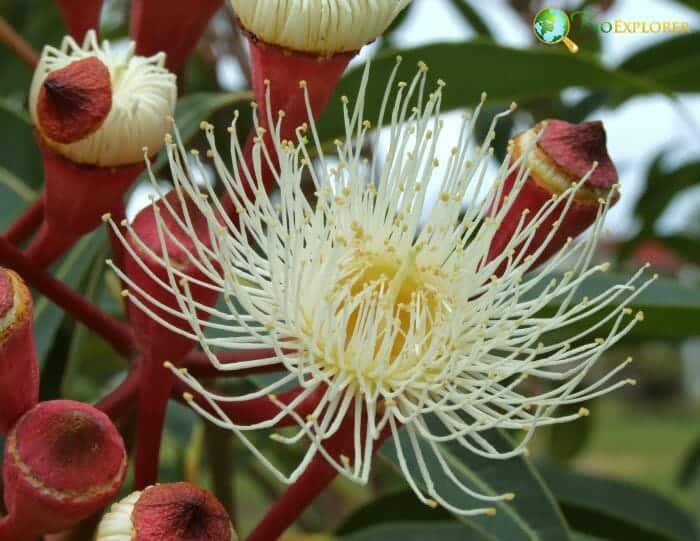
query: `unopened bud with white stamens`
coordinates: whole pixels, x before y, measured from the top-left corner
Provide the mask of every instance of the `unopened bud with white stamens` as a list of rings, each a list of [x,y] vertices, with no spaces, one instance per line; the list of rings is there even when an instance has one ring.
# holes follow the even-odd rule
[[[490,261],[506,251],[515,250],[521,258],[528,253],[534,255],[531,267],[537,266],[559,251],[569,239],[575,238],[595,222],[605,206],[613,205],[619,196],[617,171],[607,152],[605,131],[602,123],[598,121],[575,124],[551,118],[514,137],[512,160],[520,160],[522,155],[527,155],[526,167],[530,169],[527,178],[518,180],[519,171],[514,171],[506,181],[499,202],[493,206],[492,213],[501,208],[504,203],[509,204],[510,193],[517,194],[493,238],[489,255]],[[558,197],[576,184],[580,184],[570,200],[563,200],[557,208],[548,210],[548,215],[541,220],[527,247],[513,243],[514,236],[526,229],[553,197]],[[522,187],[519,191],[511,192],[518,182],[522,182]],[[504,271],[505,261],[499,268],[499,274]]]
[[[172,483],[152,486],[131,494],[111,507],[110,511],[102,518],[94,541],[155,541],[159,540],[180,541],[234,541],[238,539],[227,513],[219,501],[208,492],[187,483]]]
[[[64,38],[60,49],[46,46],[34,75],[30,93],[30,110],[43,155],[45,176],[45,221],[37,239],[27,253],[38,264],[44,266],[50,263],[77,239],[99,225],[101,214],[117,209],[122,203],[123,195],[144,167],[144,146],[152,156],[161,148],[164,136],[169,127],[168,117],[173,114],[177,93],[175,76],[164,68],[165,57],[162,53],[149,58],[134,56],[133,42],[124,50],[113,49],[109,42],[98,43],[94,31],[89,31],[81,48],[71,37]]]
[[[39,388],[39,370],[33,338],[33,314],[31,294],[21,278],[15,272],[0,267],[0,434],[7,433],[19,417],[37,403]]]

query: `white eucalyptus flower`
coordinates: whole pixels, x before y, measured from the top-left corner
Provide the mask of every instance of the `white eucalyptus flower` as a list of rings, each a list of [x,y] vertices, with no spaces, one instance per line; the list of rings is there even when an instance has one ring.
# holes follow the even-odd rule
[[[475,145],[473,131],[485,97],[471,115],[465,115],[458,140],[453,141],[444,173],[436,174],[438,151],[444,147],[440,114],[444,82],[427,94],[425,64],[410,82],[396,82],[398,63],[386,87],[376,128],[385,128],[389,135],[388,151],[367,163],[360,151],[370,138],[371,123],[362,116],[369,70],[365,72],[354,108],[344,96],[345,139],[334,141],[338,159],[328,159],[312,117],[297,131],[298,142],[279,140],[281,119],[268,119],[277,156],[271,156],[258,137],[250,168],[236,138],[237,115],[231,128],[231,169],[217,149],[211,124],[202,123],[211,148],[206,152],[227,193],[233,198],[239,216],[234,220],[222,214],[219,198],[211,186],[200,195],[188,154],[177,135],[166,145],[174,182],[182,200],[192,199],[210,223],[211,249],[190,229],[195,248],[188,256],[208,281],[188,277],[164,255],[160,260],[169,270],[169,280],[159,282],[177,298],[179,311],[160,304],[119,271],[129,288],[129,299],[173,331],[197,340],[213,364],[226,374],[280,363],[284,368],[256,391],[230,396],[210,390],[184,370],[172,369],[200,399],[188,395],[192,407],[208,420],[235,433],[283,482],[293,482],[319,453],[343,476],[364,484],[369,477],[376,443],[389,433],[408,483],[423,502],[466,515],[493,512],[492,506],[465,509],[443,499],[425,466],[428,454],[436,458],[445,475],[472,497],[487,502],[511,499],[512,495],[486,496],[464,486],[442,453],[442,443],[451,441],[480,456],[502,459],[522,454],[537,427],[574,420],[589,413],[583,408],[573,415],[556,415],[558,406],[581,403],[631,382],[617,377],[627,362],[606,370],[594,380],[586,378],[603,354],[643,318],[628,306],[649,282],[637,287],[643,268],[628,281],[590,298],[577,298],[577,289],[585,279],[607,270],[608,264],[592,264],[593,255],[614,190],[601,203],[590,235],[580,242],[568,241],[550,260],[533,272],[527,272],[566,216],[566,211],[591,173],[569,185],[520,225],[500,255],[488,260],[490,242],[529,174],[536,136],[513,153],[513,144],[493,180],[487,177],[496,121],[511,110],[498,115],[481,145]],[[271,428],[289,415],[297,420],[295,433],[273,433],[273,439],[284,444],[306,443],[305,455],[295,470],[285,475],[258,450],[247,432]],[[226,413],[228,406],[267,396],[279,409],[279,414],[264,422],[245,425]],[[345,426],[349,415],[354,432],[354,452],[337,458],[324,445]],[[276,353],[267,359],[224,364],[217,359],[216,351],[270,348]],[[494,448],[483,434],[494,428],[525,431],[515,447],[505,453]],[[222,294],[218,308],[197,304],[187,290],[195,281]],[[264,161],[273,168],[281,200],[275,205],[257,176]],[[564,208],[563,214],[540,246],[529,246],[538,227]],[[421,223],[429,181],[439,185],[439,198]],[[188,321],[192,331],[185,332],[157,316],[156,308]],[[311,414],[299,416],[294,407],[316,395],[321,397]],[[286,405],[274,395],[295,385],[302,391]],[[493,211],[508,178],[515,178],[514,187],[498,211]],[[312,178],[316,201],[310,200],[301,187],[304,176]],[[463,208],[464,196],[485,191],[487,196]],[[163,247],[174,238],[159,219]],[[556,310],[543,316],[542,309],[556,301]],[[410,466],[405,453],[415,454],[417,467]],[[527,385],[529,377],[542,381],[537,387]],[[142,247],[130,229],[125,236]],[[197,167],[205,166],[195,152]]]

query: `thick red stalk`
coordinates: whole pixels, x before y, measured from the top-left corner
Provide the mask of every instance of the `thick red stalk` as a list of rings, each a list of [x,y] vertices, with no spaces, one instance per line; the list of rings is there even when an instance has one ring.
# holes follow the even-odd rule
[[[350,60],[355,56],[355,52],[339,53],[330,57],[325,57],[287,50],[261,41],[248,33],[248,40],[250,45],[252,86],[258,106],[260,126],[269,129],[266,98],[269,83],[270,109],[273,122],[277,121],[279,111],[284,111],[285,116],[281,126],[280,138],[296,141],[296,129],[308,121],[308,114],[303,91],[300,87],[301,81],[305,82],[314,118],[318,118],[326,107],[338,81]],[[262,171],[262,180],[269,192],[274,186],[274,176],[263,160]],[[253,140],[258,134],[252,133],[246,142],[244,153],[249,166],[252,158]],[[271,156],[276,156],[270,135],[264,135],[263,140]],[[235,206],[227,195],[223,198],[225,210],[231,215]]]
[[[136,433],[135,458],[135,476],[134,487],[137,491],[157,482],[160,449],[168,401],[170,396],[174,377],[170,371],[163,366],[164,359],[155,355],[151,352],[146,352],[142,357],[140,363],[139,389],[137,406],[138,418]]]
[[[126,325],[103,312],[93,304],[42,269],[38,268],[21,252],[4,238],[0,237],[0,264],[10,267],[20,274],[27,283],[35,288],[52,301],[104,339],[118,352],[128,357],[135,351],[136,346],[131,329]]]
[[[105,213],[116,212],[123,204],[122,200],[125,193],[146,165],[140,163],[117,167],[101,167],[74,163],[40,143],[44,163],[45,179],[44,211],[45,215],[41,230],[26,251],[28,257],[37,265],[45,267],[51,264],[84,235],[95,229],[101,222],[101,218]]]
[[[24,242],[35,232],[42,222],[44,214],[43,200],[43,196],[36,199],[13,223],[7,230],[4,235],[7,240],[13,244],[17,245]]]
[[[196,46],[214,14],[223,4],[223,0],[198,0],[194,2],[190,0],[132,0],[130,27],[130,33],[136,44],[136,54],[147,56],[163,51],[167,54],[166,65],[170,71],[179,72]]]
[[[70,34],[80,43],[83,39],[88,30],[93,29],[98,30],[102,5],[102,0],[55,0],[63,15]]]
[[[32,297],[29,291],[19,276],[13,272],[0,267],[0,370],[2,374],[0,381],[0,434],[6,434],[21,415],[33,407],[38,402],[39,388],[39,368],[34,345]]]
[[[271,507],[260,522],[248,537],[246,541],[271,541],[279,538],[299,517],[315,499],[337,477],[337,472],[322,455],[317,454],[304,472]],[[354,421],[349,413],[336,434],[324,442],[324,448],[335,459],[340,463],[342,454],[352,459],[354,455]],[[387,430],[381,434],[374,447],[375,452],[392,433]]]

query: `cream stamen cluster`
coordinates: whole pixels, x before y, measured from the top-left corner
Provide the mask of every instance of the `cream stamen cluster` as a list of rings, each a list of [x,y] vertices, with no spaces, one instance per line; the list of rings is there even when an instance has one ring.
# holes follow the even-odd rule
[[[244,28],[265,42],[297,51],[321,55],[329,55],[357,50],[382,34],[397,15],[411,0],[316,0],[311,2],[303,0],[258,0],[254,2],[247,0],[231,0],[234,10]]]
[[[426,89],[427,67],[423,63],[412,81],[396,83],[398,63],[387,85],[376,128],[388,130],[390,142],[386,154],[368,164],[361,153],[373,126],[362,116],[369,70],[365,72],[355,107],[343,97],[346,136],[335,142],[335,158],[327,158],[311,114],[294,142],[279,139],[282,117],[268,119],[276,157],[258,137],[249,169],[236,138],[237,115],[231,128],[231,169],[216,147],[211,124],[201,125],[211,146],[207,153],[238,213],[236,223],[223,213],[217,194],[209,185],[201,195],[189,156],[177,134],[166,145],[176,191],[193,201],[210,222],[211,246],[204,245],[189,227],[196,248],[188,256],[207,279],[190,278],[164,256],[149,253],[169,269],[169,280],[159,282],[177,298],[179,310],[161,305],[116,269],[129,285],[129,299],[173,331],[198,341],[215,366],[224,372],[282,363],[285,370],[253,392],[230,396],[208,390],[186,371],[172,370],[207,403],[188,397],[193,408],[213,423],[232,431],[284,482],[294,482],[318,453],[343,475],[363,484],[369,477],[375,443],[386,430],[391,433],[400,466],[410,486],[424,503],[467,515],[494,512],[490,505],[476,508],[447,501],[436,489],[426,463],[437,461],[443,473],[465,493],[485,503],[510,499],[513,495],[486,496],[465,485],[443,454],[442,444],[455,444],[481,456],[500,460],[524,453],[536,427],[572,421],[589,413],[584,407],[574,414],[559,414],[557,406],[581,403],[632,382],[618,377],[626,361],[594,380],[587,377],[602,355],[642,319],[629,305],[650,281],[638,285],[643,268],[632,279],[587,299],[576,294],[583,281],[607,270],[608,264],[593,264],[594,250],[615,190],[599,201],[598,216],[590,234],[581,242],[570,241],[546,263],[531,273],[533,263],[557,232],[557,221],[541,245],[531,246],[535,232],[556,212],[565,221],[568,208],[591,173],[568,186],[532,215],[524,213],[512,238],[500,255],[488,259],[490,242],[528,176],[536,136],[515,154],[512,146],[493,180],[487,177],[496,122],[515,106],[495,118],[483,143],[476,144],[472,133],[486,96],[471,115],[465,115],[458,140],[451,149],[444,174],[436,175],[442,125],[440,114],[444,82],[429,93]],[[290,415],[298,421],[296,431],[270,434],[275,441],[290,445],[306,440],[307,450],[295,471],[285,475],[258,450],[245,432],[271,428]],[[226,404],[267,396],[280,407],[278,416],[249,426],[226,415]],[[347,416],[354,419],[354,451],[351,456],[332,457],[323,444],[340,430]],[[276,353],[270,358],[227,365],[217,360],[216,351],[272,348]],[[525,431],[512,450],[500,451],[484,435],[494,428]],[[199,305],[188,292],[192,283],[215,289],[221,296],[218,307]],[[273,169],[281,198],[274,204],[257,177],[263,162]],[[421,224],[429,182],[439,185],[439,198]],[[323,396],[311,414],[300,417],[294,408],[319,392]],[[158,316],[155,307],[189,322],[188,333]],[[302,389],[294,400],[284,404],[274,395],[294,384]],[[315,202],[305,195],[301,182],[306,175],[313,179]],[[175,238],[159,218],[163,248]],[[514,187],[499,207],[507,178],[515,178]],[[464,210],[465,195],[488,192]],[[543,381],[533,394],[528,378]],[[205,167],[197,152],[194,167]],[[198,309],[210,315],[206,320],[197,316]]]
[[[160,53],[150,57],[134,56],[135,42],[130,42],[126,49],[114,47],[106,40],[100,44],[94,31],[88,31],[82,46],[69,36],[64,38],[60,48],[45,46],[30,89],[30,110],[33,120],[41,132],[37,109],[41,88],[50,73],[68,66],[75,61],[93,57],[99,59],[106,67],[109,72],[112,90],[111,110],[97,130],[80,140],[66,144],[45,137],[45,141],[51,148],[75,162],[106,167],[139,163],[143,158],[143,147],[149,148],[151,153],[156,153],[162,145],[163,135],[170,129],[167,118],[173,114],[177,96],[176,77],[165,68],[165,54]]]

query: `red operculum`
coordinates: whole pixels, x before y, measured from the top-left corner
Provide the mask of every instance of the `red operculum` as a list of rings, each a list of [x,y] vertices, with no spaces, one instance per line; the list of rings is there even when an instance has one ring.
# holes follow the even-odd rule
[[[145,489],[136,504],[131,517],[135,534],[134,541],[158,541],[166,539],[174,541],[233,541],[230,520],[225,510],[215,497],[206,491],[187,483],[173,483],[153,486]]]
[[[5,498],[9,513],[15,520],[26,524],[25,529],[38,533],[50,533],[68,528],[101,509],[119,490],[126,474],[127,458],[123,442],[117,430],[105,414],[86,404],[65,400],[39,403],[19,419],[6,440],[3,476],[5,487]]]
[[[75,61],[65,67],[49,73],[43,83],[38,97],[37,112],[39,128],[44,136],[57,143],[68,144],[82,139],[94,132],[99,128],[111,110],[112,102],[111,78],[109,71],[103,62],[94,56]]]
[[[584,177],[590,170],[593,163],[597,161],[597,166],[585,184],[592,188],[609,189],[619,180],[616,168],[608,154],[606,144],[606,133],[602,122],[596,121],[574,124],[555,119],[550,119],[537,144],[540,149],[556,163],[563,172],[576,179]]]

